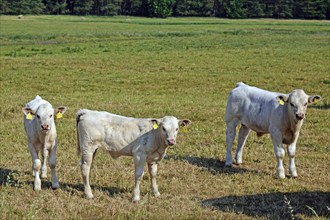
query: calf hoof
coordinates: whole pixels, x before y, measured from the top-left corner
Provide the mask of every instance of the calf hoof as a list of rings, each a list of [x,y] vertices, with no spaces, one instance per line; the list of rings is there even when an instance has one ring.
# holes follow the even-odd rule
[[[242,159],[236,159],[236,164],[238,165],[242,164]]]
[[[87,195],[88,194],[85,195],[86,199],[93,199],[94,198],[93,194],[89,194]]]
[[[132,202],[135,203],[139,203],[140,199],[140,197],[133,197]]]
[[[92,193],[92,191],[90,187],[85,187],[84,192],[86,200],[87,199],[92,199],[94,197]]]
[[[283,173],[281,173],[276,176],[280,179],[285,179],[285,174]]]
[[[292,172],[291,175],[292,178],[297,178],[298,177],[297,172]]]
[[[227,163],[226,161],[225,166],[228,167],[232,167],[232,163],[227,162],[229,163]]]
[[[160,193],[158,192],[154,192],[154,196],[157,197],[161,196],[160,195]]]
[[[33,187],[35,191],[37,191],[41,190],[41,182],[39,178],[37,178],[34,182],[34,187]]]
[[[52,182],[52,189],[55,190],[59,188],[59,183],[55,183],[53,184]]]
[[[41,184],[39,185],[34,185],[34,191],[40,191],[41,189]]]

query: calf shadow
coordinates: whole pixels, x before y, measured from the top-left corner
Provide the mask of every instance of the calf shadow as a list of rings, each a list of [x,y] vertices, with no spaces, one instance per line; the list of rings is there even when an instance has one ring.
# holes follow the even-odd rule
[[[77,194],[84,193],[84,188],[83,184],[73,184],[69,183],[59,182],[60,186],[59,190],[60,189],[63,191],[65,191],[73,195],[73,194]],[[116,194],[128,192],[126,190],[115,187],[105,187],[97,185],[93,185],[93,183],[91,186],[92,190],[98,190],[104,192],[110,197],[112,197],[116,195]],[[42,190],[47,189],[52,189],[52,185],[51,181],[48,181],[42,180],[41,186]],[[34,181],[27,181],[23,183],[31,186],[32,189],[33,187]]]
[[[169,155],[164,158],[166,161],[166,159],[170,159],[184,161],[188,163],[205,169],[215,175],[218,174],[226,174],[230,175],[235,174],[242,174],[248,172],[248,173],[261,174],[265,174],[265,172],[261,171],[251,170],[235,165],[231,167],[225,166],[225,163],[226,162],[211,158],[195,157],[187,156],[183,156]]]
[[[218,210],[224,212],[229,212],[239,214],[244,214],[253,217],[264,217],[268,219],[300,219],[299,215],[304,215],[310,217],[321,217],[330,218],[330,192],[323,192],[319,191],[311,192],[305,192],[284,193],[279,192],[266,194],[262,194],[239,196],[228,196],[206,200],[202,201],[201,206],[205,208],[210,208],[214,210]]]
[[[19,173],[17,172],[19,171],[10,169],[4,168],[0,168],[0,185],[9,186],[13,186],[17,187],[21,186],[21,183],[17,180],[15,179],[15,175]]]
[[[24,185],[28,185],[33,189],[34,182],[33,180],[20,182],[20,181],[14,176],[19,174],[18,170],[13,170],[5,168],[0,168],[0,185],[7,186],[16,187],[21,187]],[[72,194],[77,194],[77,192],[84,192],[84,188],[83,184],[75,184],[60,182],[60,189],[64,191],[66,191]],[[106,193],[109,197],[113,197],[115,194],[128,192],[126,190],[115,187],[105,187],[97,185],[91,185],[92,189],[100,190],[101,191]],[[51,181],[49,181],[42,179],[41,182],[41,187],[43,190],[47,189],[51,189],[52,187]],[[31,179],[33,179],[32,173],[28,172],[23,173],[31,175]]]

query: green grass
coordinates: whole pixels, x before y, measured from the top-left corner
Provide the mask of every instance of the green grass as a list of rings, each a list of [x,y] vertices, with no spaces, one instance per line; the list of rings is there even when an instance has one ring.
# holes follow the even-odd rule
[[[274,20],[232,20],[209,18],[185,18],[151,19],[130,17],[27,16],[19,20],[14,16],[0,16],[0,72],[1,93],[0,124],[1,157],[0,164],[0,219],[7,219],[252,219],[290,219],[325,219],[330,217],[329,135],[330,53],[330,23],[326,21]],[[115,160],[100,150],[94,161],[91,177],[91,182],[95,198],[91,200],[83,199],[82,182],[76,150],[75,112],[81,108],[96,109],[133,117],[161,117],[165,115],[173,115],[179,118],[189,118],[192,122],[189,132],[179,134],[177,146],[168,150],[168,156],[160,163],[158,181],[161,198],[151,197],[149,178],[147,172],[142,180],[140,204],[131,204],[131,196],[134,179],[132,158],[125,157]],[[269,90],[287,93],[296,88],[303,88],[307,94],[320,94],[324,100],[308,110],[298,143],[296,161],[299,177],[295,179],[288,178],[281,180],[275,179],[276,163],[271,142],[268,135],[258,138],[253,132],[248,139],[243,158],[243,165],[225,169],[225,129],[224,114],[228,94],[239,80]],[[63,119],[57,121],[59,141],[57,165],[61,188],[55,191],[51,190],[50,176],[42,182],[42,191],[36,193],[32,189],[31,160],[23,127],[22,107],[37,94],[51,102],[54,106],[65,105],[69,108]],[[288,174],[288,160],[286,156],[285,167]]]

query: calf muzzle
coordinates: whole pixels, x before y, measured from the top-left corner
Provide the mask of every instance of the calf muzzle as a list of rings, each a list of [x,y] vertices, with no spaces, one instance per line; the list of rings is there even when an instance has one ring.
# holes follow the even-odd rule
[[[45,124],[43,124],[42,123],[41,128],[43,131],[48,131],[49,129],[49,125]]]
[[[176,141],[173,139],[169,139],[171,140],[167,140],[167,144],[170,146],[172,146],[176,144]]]
[[[303,113],[297,113],[296,116],[297,120],[303,120],[305,116],[305,114]]]

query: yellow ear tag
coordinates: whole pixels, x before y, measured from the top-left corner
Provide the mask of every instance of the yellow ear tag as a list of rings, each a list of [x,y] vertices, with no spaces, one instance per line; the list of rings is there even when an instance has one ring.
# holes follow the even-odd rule
[[[279,103],[280,105],[284,105],[284,101],[282,100],[280,100]]]
[[[157,130],[156,129],[158,128],[158,124],[157,123],[153,123],[153,129]]]
[[[314,99],[314,103],[317,103],[318,101],[318,99]]]
[[[187,126],[183,126],[181,130],[182,130],[183,133],[187,133],[188,131],[188,130]]]
[[[59,111],[56,115],[56,119],[59,119],[63,117],[63,114],[60,112]]]
[[[33,118],[31,113],[28,113],[26,116],[27,121],[28,120],[32,120],[32,118]]]

